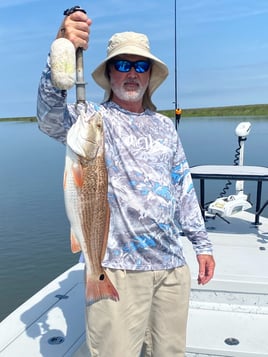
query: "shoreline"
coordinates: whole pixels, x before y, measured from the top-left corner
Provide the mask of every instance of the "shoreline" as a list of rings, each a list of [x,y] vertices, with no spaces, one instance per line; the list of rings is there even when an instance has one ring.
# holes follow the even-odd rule
[[[198,108],[194,108],[182,109],[182,117],[211,117],[234,116],[268,116],[268,104],[257,104],[253,105],[240,105],[234,106],[214,107]],[[174,117],[174,109],[172,110],[159,110],[159,112],[169,117]]]
[[[257,116],[268,117],[268,104],[258,104],[254,105],[246,105],[230,106],[218,107],[196,108],[190,108],[182,109],[182,113],[181,117],[206,117],[239,116]],[[0,122],[16,121],[25,122],[37,122],[36,116],[31,116],[29,117],[20,117],[0,118]],[[174,118],[175,114],[175,109],[169,109],[167,110],[158,110],[158,112],[170,118]]]

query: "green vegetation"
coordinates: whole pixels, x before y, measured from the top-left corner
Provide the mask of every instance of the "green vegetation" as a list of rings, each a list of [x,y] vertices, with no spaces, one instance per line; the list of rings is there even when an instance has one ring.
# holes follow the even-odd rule
[[[14,121],[27,122],[35,122],[37,121],[36,117],[16,117],[12,118],[0,118],[0,122]]]
[[[182,109],[182,117],[207,117],[216,116],[214,117],[221,116],[268,116],[268,104],[259,104],[257,105],[231,106],[219,107],[204,108]],[[161,110],[159,112],[169,117],[174,117],[174,110]]]
[[[186,109],[182,109],[182,117],[207,117],[230,116],[268,116],[268,104],[259,104],[255,105],[251,105],[231,106],[220,107],[198,108]],[[0,118],[0,122],[7,121],[14,121],[33,122],[37,121],[36,117],[17,117],[13,118]],[[159,110],[159,112],[173,119],[174,115],[174,109],[170,110]]]

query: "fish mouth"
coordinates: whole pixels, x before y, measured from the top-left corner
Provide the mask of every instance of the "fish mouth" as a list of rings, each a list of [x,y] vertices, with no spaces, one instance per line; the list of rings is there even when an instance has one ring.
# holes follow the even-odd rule
[[[102,141],[103,133],[103,125],[102,118],[96,118],[98,119],[92,118],[88,118],[84,123],[83,129],[80,134],[82,139],[87,142],[93,145],[101,145]]]

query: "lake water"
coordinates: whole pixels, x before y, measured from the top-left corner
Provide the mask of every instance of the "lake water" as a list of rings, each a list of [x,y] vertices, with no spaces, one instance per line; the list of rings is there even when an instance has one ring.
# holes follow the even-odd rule
[[[61,144],[43,134],[39,131],[36,123],[6,122],[0,124],[0,161],[1,165],[0,174],[0,321],[12,311],[51,280],[78,261],[80,255],[74,255],[70,252],[69,241],[69,226],[65,213],[62,186],[62,180],[64,165],[65,147]],[[233,164],[235,151],[238,146],[235,131],[236,125],[242,121],[248,121],[252,122],[252,128],[245,145],[245,164],[268,166],[268,118],[235,117],[233,118],[182,118],[179,127],[179,131],[190,165],[207,164]],[[207,192],[207,200],[213,200],[221,191],[225,183],[218,180]],[[255,196],[255,186],[251,183],[245,183],[245,189],[246,193],[251,190]],[[264,199],[268,199],[268,191],[264,184]],[[235,188],[231,186],[229,195]],[[267,208],[264,215],[268,216]]]

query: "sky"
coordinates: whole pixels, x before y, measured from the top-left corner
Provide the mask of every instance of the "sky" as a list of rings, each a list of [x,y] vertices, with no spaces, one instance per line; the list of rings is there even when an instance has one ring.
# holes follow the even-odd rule
[[[44,0],[0,0],[0,55],[1,59],[0,98],[0,118],[35,116],[37,89],[41,73],[45,65],[48,52],[63,18],[63,10],[78,5],[85,9],[92,21],[89,49],[84,53],[85,75],[87,82],[87,99],[99,102],[103,99],[103,90],[94,83],[91,73],[105,57],[108,39],[116,32],[131,31],[144,33],[150,38],[151,52],[166,63],[170,72],[169,76],[153,95],[153,100],[158,109],[174,109],[176,100],[175,95],[177,91],[177,104],[182,108],[194,108],[268,103],[268,0],[177,0],[177,36],[176,47],[177,56],[175,60],[175,0],[147,0],[143,1],[109,0],[52,1]],[[72,88],[68,95],[68,101],[75,102],[75,92]]]

